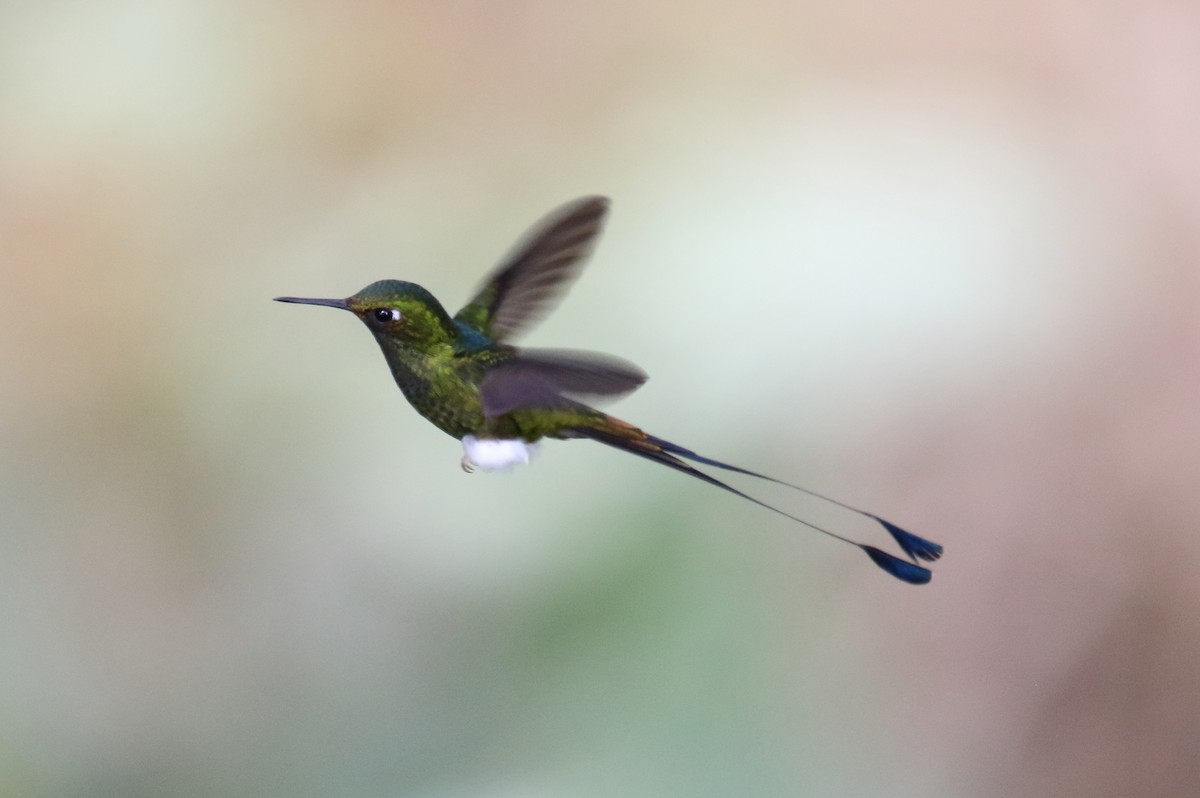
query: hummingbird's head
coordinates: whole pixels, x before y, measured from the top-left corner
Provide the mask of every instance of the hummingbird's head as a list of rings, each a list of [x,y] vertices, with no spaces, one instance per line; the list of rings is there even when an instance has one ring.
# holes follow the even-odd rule
[[[421,350],[452,341],[456,334],[456,329],[448,314],[432,294],[417,284],[395,280],[384,280],[373,283],[346,299],[318,299],[291,297],[279,297],[275,301],[329,306],[351,311],[363,321],[377,339],[392,341]]]

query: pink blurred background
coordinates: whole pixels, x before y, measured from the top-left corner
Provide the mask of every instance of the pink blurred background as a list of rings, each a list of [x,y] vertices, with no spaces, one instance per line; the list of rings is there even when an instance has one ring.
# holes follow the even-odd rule
[[[175,2],[11,3],[0,9],[0,357],[0,795],[466,795],[1179,796],[1200,785],[1200,410],[1200,7],[1193,3],[750,3]],[[916,590],[887,579],[858,554],[676,475],[585,443],[549,444],[531,467],[510,475],[462,475],[459,447],[408,409],[367,334],[338,313],[271,304],[276,295],[344,296],[384,276],[421,282],[454,309],[526,226],[561,202],[588,192],[614,197],[613,217],[589,271],[529,344],[609,350],[643,365],[653,380],[612,412],[671,440],[860,504],[947,545],[933,584]],[[878,530],[784,492],[737,484],[863,539]]]

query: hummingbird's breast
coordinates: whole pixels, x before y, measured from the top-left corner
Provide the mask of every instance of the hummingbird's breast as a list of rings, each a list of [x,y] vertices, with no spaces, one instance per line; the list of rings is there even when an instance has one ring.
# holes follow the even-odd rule
[[[442,431],[458,440],[465,438],[520,440],[529,443],[548,437],[573,437],[571,430],[577,427],[594,425],[606,418],[604,414],[577,402],[564,401],[553,407],[524,407],[493,417],[485,416],[480,386],[490,365],[507,356],[506,352],[496,349],[464,352],[449,347],[434,353],[420,352],[387,339],[380,339],[380,344],[398,386],[414,409]]]
[[[432,355],[415,351],[386,340],[380,340],[381,347],[397,385],[415,410],[441,430],[459,440],[467,434],[482,432],[486,424],[478,387],[483,371],[468,360],[454,356],[450,349],[443,355]]]

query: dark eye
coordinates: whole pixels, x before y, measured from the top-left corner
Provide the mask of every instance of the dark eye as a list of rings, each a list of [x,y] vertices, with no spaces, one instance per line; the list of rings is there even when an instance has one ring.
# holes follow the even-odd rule
[[[373,317],[378,323],[386,323],[400,320],[401,315],[398,309],[378,308],[372,311]]]

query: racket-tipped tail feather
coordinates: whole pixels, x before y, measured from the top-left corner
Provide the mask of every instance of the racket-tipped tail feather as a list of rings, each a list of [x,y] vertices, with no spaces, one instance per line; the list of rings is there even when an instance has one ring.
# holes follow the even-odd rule
[[[932,577],[932,572],[928,569],[903,559],[894,556],[872,546],[861,544],[856,544],[869,556],[876,565],[894,577],[911,584],[920,585],[929,583]]]
[[[877,516],[870,515],[877,521],[889,532],[904,552],[913,558],[931,562],[939,559],[943,552],[943,546],[911,533]]]
[[[942,555],[941,546],[909,532],[879,517],[795,485],[755,472],[705,457],[678,445],[645,433],[638,429],[610,417],[605,428],[588,427],[572,430],[577,436],[589,438],[664,465],[705,482],[802,524],[833,538],[863,549],[877,566],[894,577],[908,583],[919,585],[928,583],[933,575],[929,569],[887,553],[875,547],[854,541],[755,498],[687,464],[684,459],[698,463],[774,482],[803,492],[879,522],[911,559],[933,561]]]

